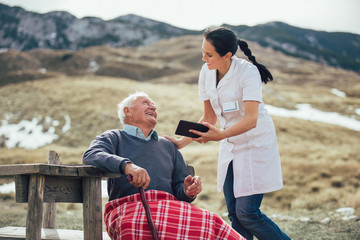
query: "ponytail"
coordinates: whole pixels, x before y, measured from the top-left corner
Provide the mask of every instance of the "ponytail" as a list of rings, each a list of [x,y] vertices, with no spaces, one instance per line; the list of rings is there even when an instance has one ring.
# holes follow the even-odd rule
[[[260,73],[262,82],[266,83],[273,80],[273,77],[269,70],[263,65],[257,62],[255,58],[255,56],[253,56],[251,51],[248,47],[248,45],[245,41],[238,39],[237,40],[238,44],[240,48],[248,58],[258,69]]]

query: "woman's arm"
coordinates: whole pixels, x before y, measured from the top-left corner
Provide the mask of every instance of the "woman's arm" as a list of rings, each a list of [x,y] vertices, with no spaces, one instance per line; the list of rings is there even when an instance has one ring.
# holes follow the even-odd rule
[[[208,122],[201,122],[205,125],[209,127],[209,132],[204,133],[198,131],[192,130],[189,131],[202,136],[195,141],[204,142],[213,141],[217,141],[244,133],[256,127],[258,115],[258,110],[259,102],[255,101],[245,101],[245,117],[237,123],[229,128],[224,130],[219,130],[212,124]]]
[[[211,105],[210,100],[206,100],[205,102],[204,100],[204,113],[202,117],[199,121],[200,123],[204,123],[205,122],[209,123],[213,125],[215,125],[217,121],[217,117]]]

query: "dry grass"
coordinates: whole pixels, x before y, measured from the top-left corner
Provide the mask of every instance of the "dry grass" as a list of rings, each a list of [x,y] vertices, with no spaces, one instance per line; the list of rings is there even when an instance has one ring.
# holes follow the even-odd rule
[[[6,114],[13,113],[11,123],[17,123],[24,119],[29,120],[35,117],[49,117],[60,122],[60,126],[56,128],[56,132],[60,137],[50,145],[34,150],[0,148],[0,164],[47,162],[48,150],[55,150],[60,154],[62,163],[81,164],[81,156],[95,136],[106,130],[120,127],[117,115],[117,103],[131,92],[138,91],[146,91],[157,104],[159,115],[156,129],[160,135],[173,135],[177,124],[180,119],[197,121],[202,115],[202,104],[197,97],[197,84],[186,84],[196,82],[199,64],[195,59],[201,55],[201,51],[189,56],[201,39],[195,38],[181,38],[137,49],[110,49],[105,47],[88,49],[79,54],[83,57],[96,53],[100,62],[110,58],[129,56],[128,61],[142,64],[147,61],[161,63],[163,68],[183,69],[183,73],[174,70],[174,74],[163,76],[159,75],[148,82],[140,82],[123,78],[88,75],[71,77],[62,75],[52,78],[7,85],[0,88],[0,119],[5,119]],[[279,214],[292,217],[292,221],[274,217],[277,223],[295,239],[337,239],[355,239],[359,234],[360,222],[346,222],[336,219],[327,224],[319,223],[323,218],[328,217],[328,213],[340,207],[351,207],[355,209],[355,215],[360,216],[360,188],[359,151],[357,146],[360,141],[360,133],[355,131],[333,125],[296,119],[273,117],[278,135],[278,143],[282,161],[284,188],[279,191],[265,195],[262,207],[267,215]],[[250,47],[264,63],[270,63],[276,81],[264,86],[264,99],[267,104],[294,110],[297,103],[309,103],[315,108],[325,111],[336,112],[360,119],[360,115],[354,115],[354,109],[360,108],[360,76],[353,73],[279,55],[275,59],[273,50]],[[194,143],[182,150],[185,160],[195,167],[197,175],[201,176],[203,184],[203,191],[195,201],[196,205],[214,211],[225,218],[226,208],[222,194],[216,191],[216,173],[218,149],[218,143],[211,142],[201,145]],[[0,226],[13,225],[25,225],[26,205],[14,203],[13,195],[1,195],[0,210]],[[58,228],[81,228],[81,206],[59,204]],[[65,133],[60,132],[67,115],[71,117],[71,130]],[[349,95],[345,98],[336,97],[330,90],[334,87],[344,91]],[[303,222],[299,220],[303,216],[310,216],[310,222]],[[0,179],[1,184],[10,179]],[[107,54],[100,55],[100,50]],[[41,54],[33,51],[32,55]],[[150,66],[143,71],[151,70]],[[320,235],[311,233],[317,231]]]
[[[131,92],[143,90],[149,94],[157,104],[159,115],[157,130],[161,135],[172,135],[179,119],[199,120],[201,113],[201,104],[197,97],[197,86],[186,84],[164,84],[142,83],[125,79],[103,78],[92,76],[42,80],[0,88],[0,95],[12,103],[2,105],[2,114],[14,113],[13,123],[23,119],[30,119],[35,116],[50,116],[64,124],[63,118],[67,113],[71,118],[72,129],[52,144],[35,150],[13,149],[0,148],[0,160],[2,164],[17,163],[47,162],[48,151],[54,149],[60,154],[63,163],[81,164],[81,157],[91,140],[98,134],[108,129],[119,127],[116,111],[116,106],[119,100],[125,97]],[[319,227],[324,227],[318,222],[327,216],[327,213],[341,207],[353,207],[359,215],[360,203],[360,171],[358,167],[359,157],[356,145],[360,140],[358,132],[337,126],[295,119],[273,117],[277,130],[279,147],[282,159],[284,187],[281,191],[266,194],[262,209],[268,214],[281,214],[300,218],[300,213],[312,217]],[[216,173],[218,149],[218,143],[211,142],[204,145],[194,143],[180,151],[186,160],[195,167],[197,175],[201,176],[203,184],[203,191],[194,203],[199,206],[213,211],[226,218],[226,209],[222,193],[216,192]],[[294,87],[291,92],[279,85],[269,85],[266,92],[272,93],[277,92],[284,98],[293,99],[286,104],[302,102],[304,97],[311,94],[312,89]],[[73,218],[72,212],[78,212],[81,216],[81,205],[69,210],[69,206],[59,206],[59,227],[68,227],[69,218]],[[9,206],[5,212],[13,216],[2,224],[16,223],[16,216],[22,216],[18,224],[22,225],[26,206],[22,205],[22,215]],[[281,225],[294,231],[294,221],[275,220]],[[273,94],[265,94],[264,98],[270,99],[271,105],[277,102]],[[4,200],[5,205],[18,206],[10,204],[12,200]],[[71,224],[75,228],[81,228],[81,224]],[[61,224],[64,218],[65,224]]]

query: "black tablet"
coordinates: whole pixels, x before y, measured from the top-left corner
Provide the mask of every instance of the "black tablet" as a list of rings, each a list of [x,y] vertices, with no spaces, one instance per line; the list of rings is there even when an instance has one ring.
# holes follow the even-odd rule
[[[200,136],[191,132],[188,131],[191,129],[196,130],[202,132],[206,132],[210,129],[208,127],[200,123],[183,120],[180,120],[176,130],[175,133],[175,134],[189,137],[194,138],[199,138]]]

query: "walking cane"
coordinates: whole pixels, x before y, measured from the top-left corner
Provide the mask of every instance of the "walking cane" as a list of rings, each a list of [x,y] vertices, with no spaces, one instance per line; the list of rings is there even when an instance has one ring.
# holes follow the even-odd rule
[[[144,193],[144,189],[141,187],[137,188],[139,189],[141,200],[145,210],[147,221],[149,225],[152,235],[153,240],[158,240],[158,236],[156,228],[152,219],[150,208],[147,201]],[[132,175],[128,175],[127,177],[127,181],[129,182],[132,181]]]

